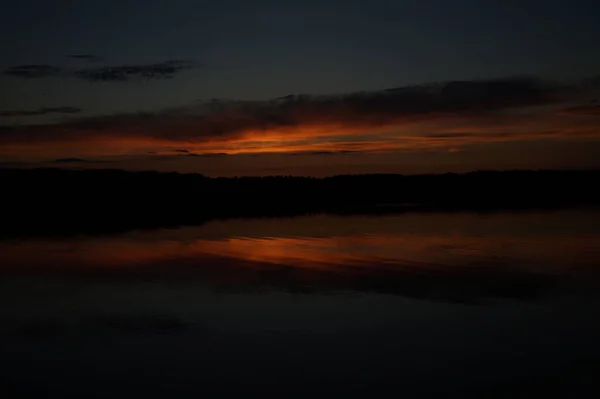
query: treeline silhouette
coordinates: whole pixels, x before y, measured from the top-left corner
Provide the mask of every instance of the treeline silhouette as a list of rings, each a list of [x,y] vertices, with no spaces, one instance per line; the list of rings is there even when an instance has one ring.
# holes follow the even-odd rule
[[[223,178],[211,178],[198,174],[167,173],[154,171],[136,172],[109,169],[95,170],[46,169],[0,169],[0,177],[4,218],[0,230],[0,237],[46,236],[119,232],[139,228],[166,227],[195,224],[218,218],[291,216],[314,213],[354,214],[417,211],[443,211],[464,210],[487,211],[510,209],[536,209],[574,207],[595,207],[600,205],[600,191],[595,186],[600,180],[600,170],[576,171],[543,170],[531,171],[479,171],[462,174],[412,175],[386,174],[342,175],[323,178],[280,176]]]

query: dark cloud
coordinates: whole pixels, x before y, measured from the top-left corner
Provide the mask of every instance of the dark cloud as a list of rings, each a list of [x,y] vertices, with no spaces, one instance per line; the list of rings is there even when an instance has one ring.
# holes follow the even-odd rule
[[[157,158],[166,160],[170,160],[181,159],[181,157],[209,157],[209,158],[230,156],[230,154],[222,152],[217,152],[199,153],[191,152],[187,150],[165,150],[161,151],[150,151],[146,154],[153,155],[153,159]]]
[[[435,133],[426,135],[426,137],[431,138],[459,138],[468,137],[472,136],[472,133],[453,132],[450,132],[446,133]]]
[[[282,97],[269,108],[261,110],[261,117],[271,123],[282,126],[296,123],[300,120],[313,119],[322,121],[333,120],[342,120],[348,122],[371,125],[381,125],[406,117],[424,116],[434,114],[465,114],[494,111],[508,108],[553,103],[562,100],[567,90],[563,86],[531,78],[516,78],[478,81],[458,81],[426,86],[418,86],[392,89],[379,92],[362,92],[339,96],[313,96],[303,95]]]
[[[22,78],[40,78],[55,77],[62,76],[63,72],[61,68],[56,67],[48,65],[19,65],[8,68],[4,72],[5,74],[10,76]]]
[[[166,155],[158,153],[158,152],[151,151],[147,153],[151,156],[147,157],[153,161],[172,161],[181,159],[181,156],[177,155]]]
[[[277,100],[281,101],[285,101],[294,99],[295,95],[294,94],[290,94],[285,96],[275,98],[276,102]]]
[[[398,125],[405,123],[460,117],[489,117],[498,111],[528,106],[556,104],[577,97],[576,89],[532,78],[513,78],[506,79],[450,82],[380,91],[351,93],[344,95],[289,95],[279,99],[264,101],[210,101],[185,109],[171,109],[160,112],[120,114],[81,118],[53,125],[25,127],[5,133],[5,137],[27,140],[27,135],[59,140],[86,138],[85,132],[104,137],[141,137],[182,143],[221,142],[243,137],[250,131],[259,138],[261,131],[280,132],[283,136],[287,128],[298,128],[314,126],[325,126],[332,129],[364,129]]]
[[[144,64],[134,65],[108,66],[104,67],[83,69],[73,72],[74,76],[93,82],[120,81],[128,81],[134,79],[145,79],[143,80],[172,78],[176,74],[184,70],[192,68],[195,65],[190,61],[176,60],[159,63],[143,65]]]
[[[54,163],[107,163],[107,161],[103,161],[91,160],[79,158],[70,157],[68,158],[59,158],[52,161]]]
[[[305,155],[335,155],[354,154],[364,152],[366,151],[350,150],[339,150],[337,151],[306,151],[292,152],[285,154],[288,155],[292,156]]]
[[[49,114],[70,114],[79,113],[83,111],[81,108],[66,106],[68,107],[45,107],[36,109],[28,110],[14,110],[0,111],[0,117],[5,117],[7,118],[12,117],[33,116],[37,116]]]
[[[74,77],[94,82],[127,81],[135,79],[147,80],[172,78],[178,73],[188,69],[194,68],[195,64],[191,61],[183,60],[172,60],[159,63],[149,64],[138,64],[109,66],[71,70],[64,69],[48,65],[21,65],[8,68],[3,72],[7,75],[22,78],[72,77]],[[78,58],[95,57],[82,54],[77,57],[71,56],[71,58]]]
[[[172,157],[170,158],[177,157],[185,156],[194,157],[218,157],[230,155],[222,152],[216,153],[200,153],[192,152],[186,149],[165,149],[161,151],[151,151],[147,154],[160,155],[166,157]]]
[[[90,54],[68,54],[64,56],[67,58],[83,60],[95,61],[99,61],[103,58]]]
[[[485,127],[482,131],[476,132],[437,133],[420,136],[414,136],[416,137],[430,139],[471,139],[484,136],[488,139],[510,139],[539,137],[560,136],[563,134],[561,130],[549,130],[530,132],[525,133],[521,132],[495,132],[485,131]]]
[[[226,153],[190,153],[186,155],[188,156],[195,157],[212,157],[210,158],[218,157],[222,157],[230,155]]]
[[[594,105],[588,105],[572,107],[566,108],[558,111],[559,114],[568,115],[594,116],[600,116],[600,105]]]

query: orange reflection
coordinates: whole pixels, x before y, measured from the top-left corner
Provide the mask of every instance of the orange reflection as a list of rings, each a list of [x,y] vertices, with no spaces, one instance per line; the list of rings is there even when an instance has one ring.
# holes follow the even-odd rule
[[[231,237],[219,239],[164,240],[158,234],[150,241],[141,241],[125,237],[106,239],[73,240],[68,242],[52,241],[38,241],[0,244],[0,256],[5,270],[34,267],[86,269],[84,268],[142,268],[151,263],[171,261],[176,265],[179,260],[198,268],[212,267],[216,260],[242,261],[244,266],[250,267],[267,264],[271,264],[310,269],[341,269],[354,267],[380,269],[477,267],[497,266],[551,272],[577,265],[595,265],[600,259],[599,236],[595,234],[570,237],[514,237],[506,236],[482,237],[457,234],[443,235],[405,235],[373,234],[361,236],[307,237]]]

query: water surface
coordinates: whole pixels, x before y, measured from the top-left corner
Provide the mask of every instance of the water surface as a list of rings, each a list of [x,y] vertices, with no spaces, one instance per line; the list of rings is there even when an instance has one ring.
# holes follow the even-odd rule
[[[423,213],[370,217],[339,217],[322,215],[285,219],[228,220],[193,227],[133,232],[113,236],[0,242],[0,347],[1,385],[8,394],[99,397],[164,396],[193,397],[202,392],[263,391],[282,393],[320,391],[367,394],[380,389],[391,389],[410,398],[444,394],[488,396],[528,392],[574,395],[597,388],[593,370],[600,365],[600,327],[596,320],[600,283],[600,213],[588,211],[555,211],[510,213]]]

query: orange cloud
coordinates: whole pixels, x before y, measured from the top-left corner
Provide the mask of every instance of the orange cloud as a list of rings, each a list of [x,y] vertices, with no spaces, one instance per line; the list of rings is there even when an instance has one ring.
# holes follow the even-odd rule
[[[567,108],[562,113],[548,109],[572,100],[581,94],[575,89],[528,78],[454,82],[373,92],[364,92],[338,96],[290,96],[268,101],[212,101],[203,103],[197,108],[167,110],[155,113],[122,114],[79,118],[51,125],[0,126],[0,155],[33,159],[40,158],[140,155],[150,153],[163,154],[175,146],[191,153],[225,153],[229,154],[316,151],[371,151],[432,149],[455,150],[472,144],[522,140],[579,137],[596,137],[598,124],[590,107],[585,108],[587,117],[572,118],[583,108]]]

